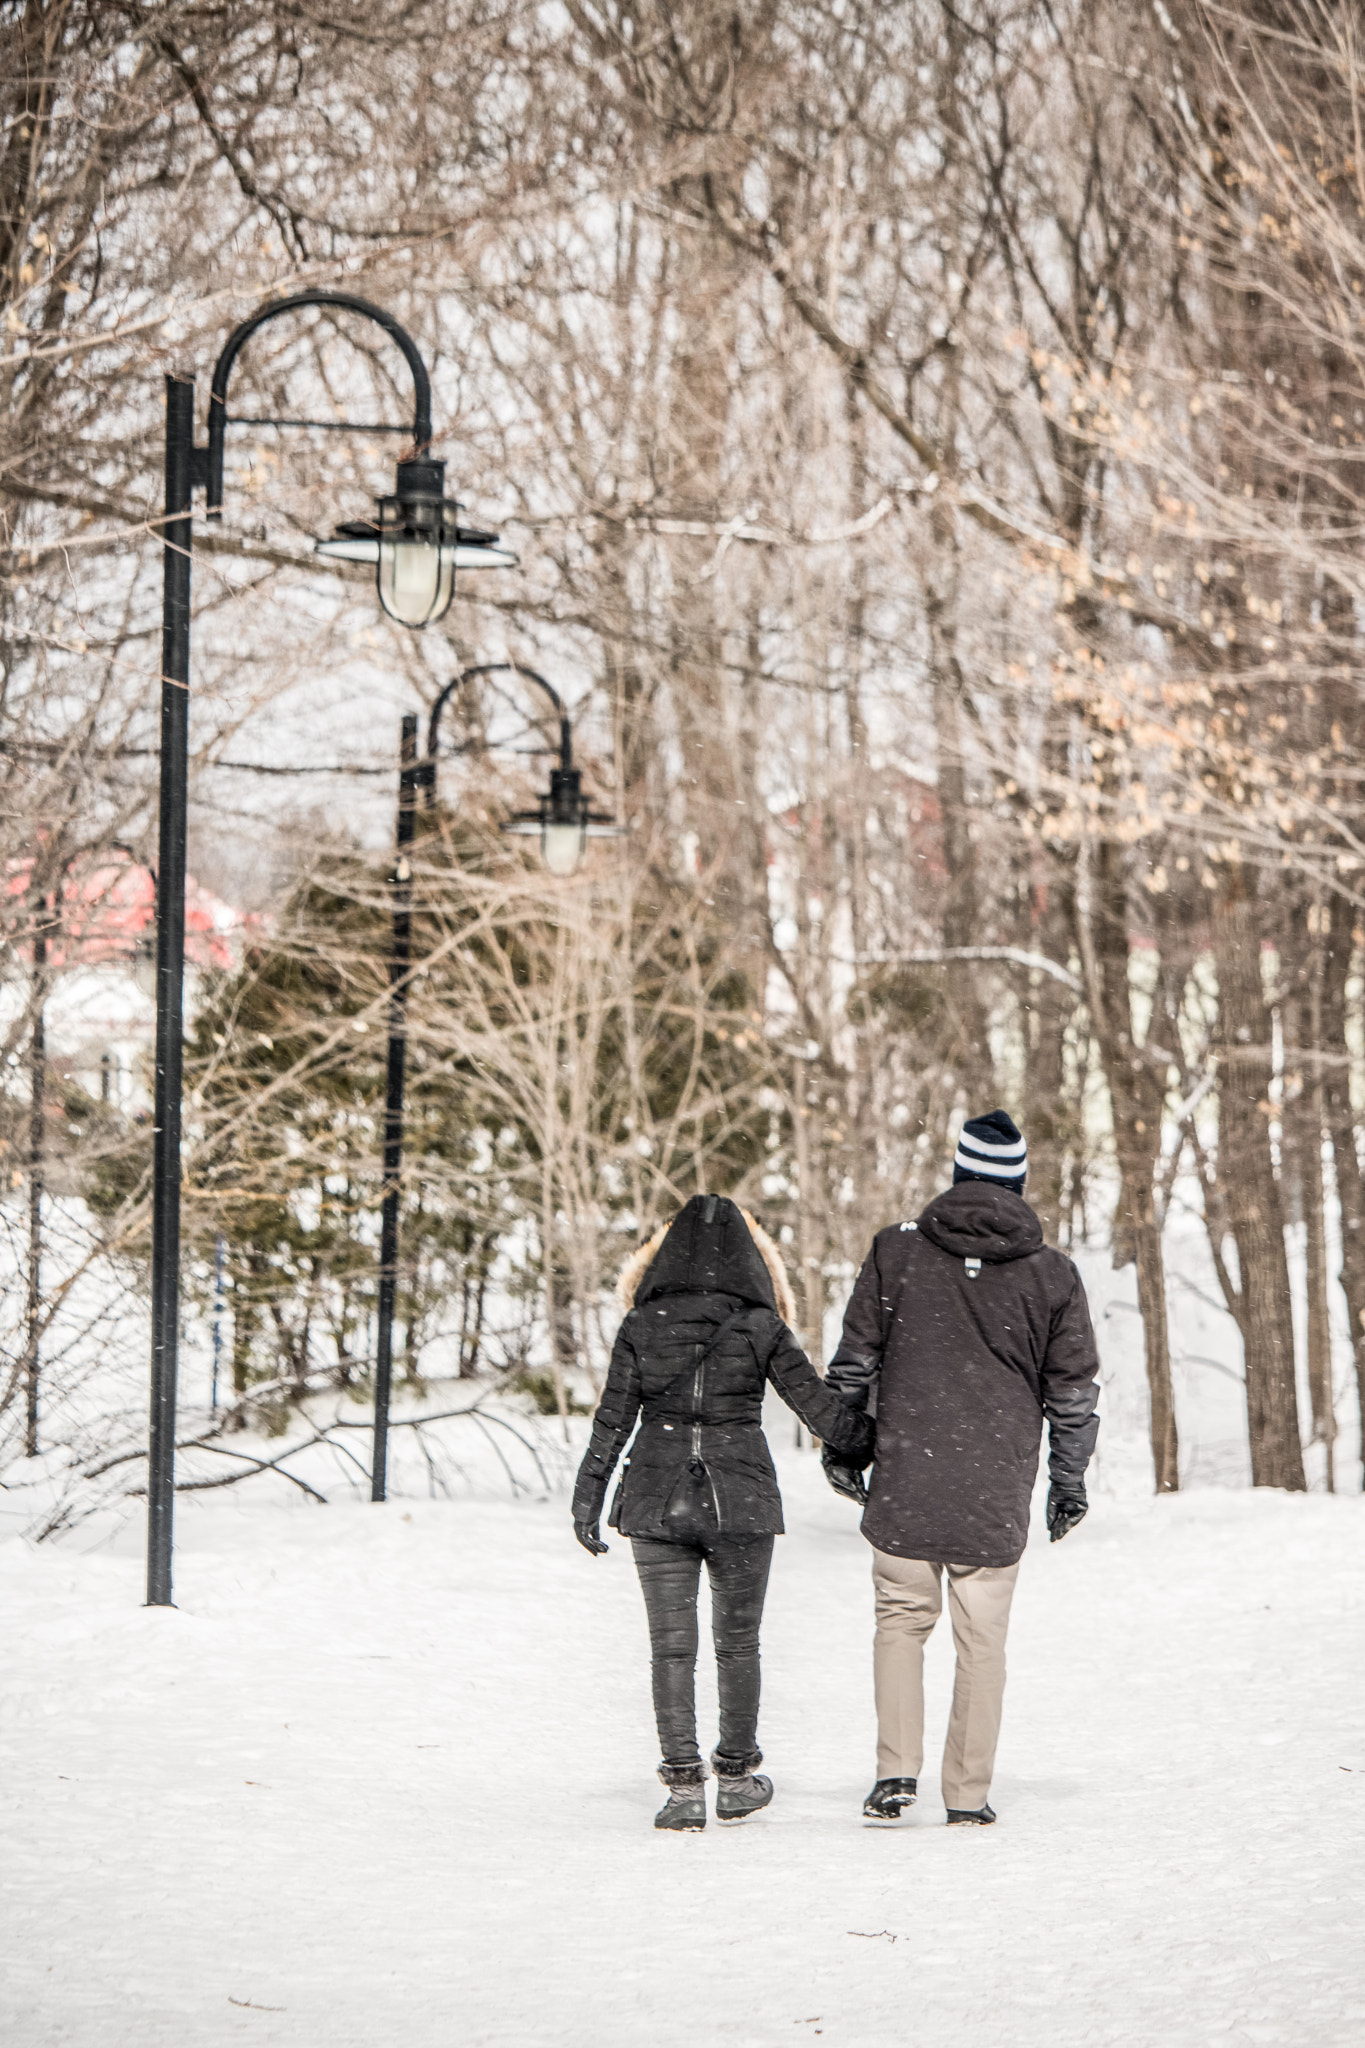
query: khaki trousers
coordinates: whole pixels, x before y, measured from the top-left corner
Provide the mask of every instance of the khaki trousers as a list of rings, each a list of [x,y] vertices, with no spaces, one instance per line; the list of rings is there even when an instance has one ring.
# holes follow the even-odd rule
[[[957,1656],[954,1692],[942,1768],[942,1795],[948,1809],[979,1810],[987,1801],[1001,1721],[1008,1617],[1019,1567],[967,1567],[901,1558],[874,1549],[873,1576],[876,1598],[874,1674],[878,1732],[877,1779],[921,1776],[924,1738],[923,1647],[942,1611],[942,1573],[947,1572],[950,1616]]]

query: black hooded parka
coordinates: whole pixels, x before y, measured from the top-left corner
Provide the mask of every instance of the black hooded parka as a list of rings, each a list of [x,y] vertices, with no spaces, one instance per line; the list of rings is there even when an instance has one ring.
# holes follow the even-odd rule
[[[726,1197],[696,1196],[678,1214],[643,1277],[617,1334],[606,1384],[575,1487],[574,1519],[597,1523],[613,1468],[637,1421],[641,1419],[608,1522],[625,1536],[680,1540],[676,1504],[701,1489],[716,1535],[745,1537],[782,1533],[783,1519],[774,1468],[761,1427],[762,1399],[768,1380],[811,1431],[852,1461],[865,1465],[872,1451],[873,1425],[825,1385],[777,1312],[773,1281],[739,1207]]]
[[[875,1391],[878,1447],[862,1532],[876,1548],[891,1555],[968,1566],[1009,1566],[1024,1551],[1044,1418],[1049,1423],[1051,1480],[1079,1489],[1097,1437],[1098,1360],[1083,1283],[1071,1259],[1044,1243],[1039,1219],[1020,1194],[974,1180],[955,1185],[936,1197],[917,1219],[879,1232],[853,1290],[827,1383],[860,1408]]]

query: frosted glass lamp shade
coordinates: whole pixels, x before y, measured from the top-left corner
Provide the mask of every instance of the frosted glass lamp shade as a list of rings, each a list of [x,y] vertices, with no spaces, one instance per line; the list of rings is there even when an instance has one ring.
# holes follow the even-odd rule
[[[391,537],[381,530],[378,548],[377,581],[378,594],[385,613],[415,630],[441,617],[450,606],[454,585],[454,549],[440,545],[439,539],[404,535]]]
[[[554,822],[546,820],[541,827],[541,845],[543,861],[550,873],[566,878],[576,872],[585,846],[586,834],[582,821]]]

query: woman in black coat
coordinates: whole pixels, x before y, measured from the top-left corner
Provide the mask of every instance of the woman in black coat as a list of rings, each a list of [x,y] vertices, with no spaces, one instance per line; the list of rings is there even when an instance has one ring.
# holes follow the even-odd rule
[[[658,1774],[672,1795],[655,1820],[656,1828],[704,1828],[706,1771],[697,1745],[694,1696],[698,1593],[703,1559],[710,1579],[720,1707],[719,1744],[710,1758],[718,1779],[717,1818],[740,1819],[769,1803],[772,1782],[756,1772],[760,1623],[775,1535],[783,1530],[780,1495],[761,1423],[762,1398],[768,1380],[809,1429],[852,1466],[863,1466],[872,1458],[873,1425],[825,1386],[791,1333],[791,1293],[777,1248],[747,1213],[729,1199],[698,1195],[634,1254],[617,1285],[626,1310],[572,1501],[575,1533],[586,1550],[602,1553],[599,1525],[608,1480],[637,1420],[641,1418],[608,1521],[631,1541],[650,1626],[654,1701],[663,1758]]]

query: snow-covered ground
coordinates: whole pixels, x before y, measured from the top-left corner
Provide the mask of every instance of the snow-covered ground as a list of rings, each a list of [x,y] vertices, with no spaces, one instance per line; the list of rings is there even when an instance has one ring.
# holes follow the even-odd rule
[[[850,1510],[774,1419],[790,1533],[779,1545],[765,1632],[763,1742],[778,1794],[770,1811],[738,1830],[658,1836],[644,1622],[626,1546],[595,1562],[574,1546],[562,1497],[312,1504],[250,1489],[180,1504],[176,1611],[142,1610],[138,1525],[102,1547],[0,1545],[5,1631],[0,2036],[8,2048],[392,2047],[692,2048],[911,2043],[923,2048],[1206,2048],[1209,2042],[1357,2048],[1365,2033],[1365,1504],[1360,1497],[1254,1495],[1219,1487],[1162,1501],[1102,1480],[1089,1521],[1061,1547],[1034,1540],[1019,1581],[993,1831],[947,1831],[931,1766],[922,1803],[899,1831],[865,1829],[858,1808],[873,1774],[868,1556]],[[942,1734],[952,1665],[945,1628],[931,1646],[931,1732]],[[703,1678],[704,1736],[713,1729],[713,1689]]]

